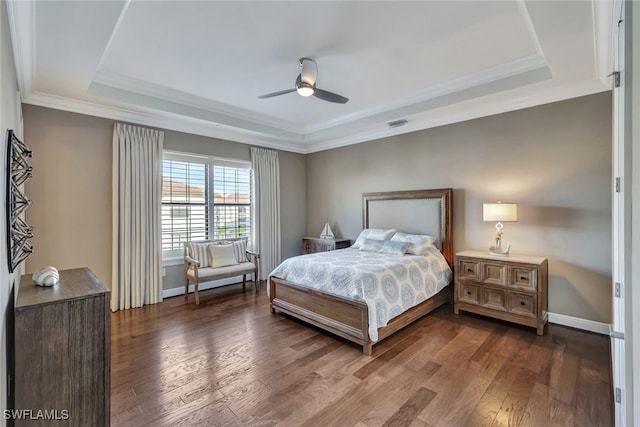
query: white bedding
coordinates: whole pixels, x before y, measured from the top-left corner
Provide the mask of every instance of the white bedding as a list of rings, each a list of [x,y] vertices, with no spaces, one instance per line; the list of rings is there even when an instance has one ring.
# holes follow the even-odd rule
[[[369,316],[369,337],[374,342],[378,340],[378,328],[386,326],[391,319],[436,294],[450,283],[453,274],[445,259],[438,249],[434,247],[424,256],[407,255],[401,256],[361,251],[353,248],[311,254],[289,258],[280,264],[270,275],[331,294],[366,302]]]

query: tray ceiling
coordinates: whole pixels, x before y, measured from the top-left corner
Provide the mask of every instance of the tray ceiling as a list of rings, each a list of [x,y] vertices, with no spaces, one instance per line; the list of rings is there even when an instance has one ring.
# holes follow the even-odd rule
[[[279,2],[265,1],[8,1],[8,9],[22,97],[28,103],[281,149],[306,153],[602,91],[610,89],[613,2],[574,1],[358,1]],[[317,86],[350,98],[347,104],[335,104],[293,93],[261,100],[260,95],[293,87],[300,70],[297,62],[300,57],[312,57],[318,64]],[[390,127],[387,122],[405,119],[405,126]]]

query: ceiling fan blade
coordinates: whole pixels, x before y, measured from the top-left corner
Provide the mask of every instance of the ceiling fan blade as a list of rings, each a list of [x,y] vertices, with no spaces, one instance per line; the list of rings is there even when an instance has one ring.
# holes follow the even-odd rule
[[[299,60],[300,65],[302,69],[300,74],[301,80],[311,85],[315,85],[317,78],[317,65],[315,61],[309,58],[304,57]]]
[[[344,104],[348,102],[349,99],[340,95],[331,92],[316,88],[313,94],[316,97],[323,100],[331,102]]]
[[[293,89],[289,89],[271,93],[260,96],[257,98],[264,99],[282,95],[293,92],[297,91],[296,90],[294,87]]]

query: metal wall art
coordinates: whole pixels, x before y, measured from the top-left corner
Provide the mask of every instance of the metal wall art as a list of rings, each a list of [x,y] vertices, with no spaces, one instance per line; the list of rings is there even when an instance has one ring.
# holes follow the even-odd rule
[[[22,189],[24,182],[32,176],[32,169],[27,160],[32,157],[32,153],[25,144],[18,139],[12,130],[8,130],[7,151],[6,211],[7,243],[7,255],[9,272],[13,272],[17,266],[33,252],[33,248],[29,241],[33,236],[33,227],[28,225],[23,218],[23,214],[27,207],[31,205],[31,201],[25,195]]]

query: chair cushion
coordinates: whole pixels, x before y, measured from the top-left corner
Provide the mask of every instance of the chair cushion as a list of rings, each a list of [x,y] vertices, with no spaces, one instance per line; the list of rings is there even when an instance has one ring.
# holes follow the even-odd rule
[[[234,265],[238,264],[235,253],[234,249],[234,245],[230,244],[225,245],[209,245],[208,250],[210,261],[210,266],[213,268],[217,268]]]
[[[207,279],[212,280],[218,278],[234,277],[232,276],[251,273],[255,271],[255,265],[250,262],[245,262],[234,265],[216,268],[207,267],[207,268],[198,268],[198,279]],[[190,277],[194,277],[194,269],[189,269],[186,274]]]

